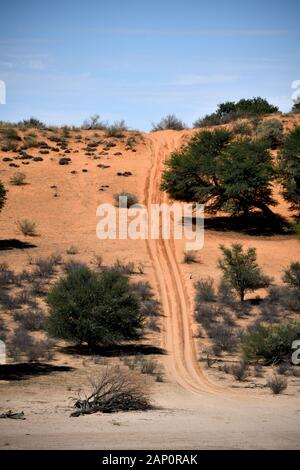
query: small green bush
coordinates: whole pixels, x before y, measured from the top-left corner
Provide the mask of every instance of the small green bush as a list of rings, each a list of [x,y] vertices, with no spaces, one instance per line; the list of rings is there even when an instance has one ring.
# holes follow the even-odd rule
[[[232,131],[235,135],[244,136],[251,136],[252,134],[252,128],[245,122],[237,122],[232,129]]]
[[[260,123],[257,128],[256,135],[258,139],[266,142],[269,148],[275,149],[282,144],[283,140],[283,124],[279,120],[275,119],[269,119],[271,120],[266,120]]]
[[[291,353],[291,348],[293,341],[300,338],[300,320],[296,321],[291,321],[280,324],[274,324],[269,326],[265,326],[261,324],[256,325],[241,336],[241,349],[245,359],[251,361],[251,360],[258,361],[264,359],[269,362],[279,362]]]
[[[19,123],[19,126],[25,128],[46,129],[44,128],[46,127],[44,123],[38,119],[33,117],[30,117],[30,118]]]
[[[284,284],[285,282],[300,301],[300,263],[298,262],[292,262],[289,267],[285,270],[283,278]]]
[[[140,310],[139,300],[129,282],[127,277],[114,270],[109,270],[95,273],[84,267],[72,271],[53,286],[47,297],[47,301],[50,311],[48,322],[48,331],[51,336],[81,343],[85,342],[91,347],[116,343],[125,340],[131,340],[140,338],[143,325],[143,317]]]
[[[219,116],[215,113],[209,115],[207,115],[202,118],[197,119],[193,124],[194,129],[195,128],[200,128],[211,127],[222,124],[221,123],[221,120]]]

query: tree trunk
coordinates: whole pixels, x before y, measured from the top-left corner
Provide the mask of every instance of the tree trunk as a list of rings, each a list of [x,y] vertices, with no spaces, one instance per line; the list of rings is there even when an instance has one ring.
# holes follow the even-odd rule
[[[275,215],[272,211],[266,204],[262,203],[259,203],[255,206],[261,210],[266,217],[274,217]]]

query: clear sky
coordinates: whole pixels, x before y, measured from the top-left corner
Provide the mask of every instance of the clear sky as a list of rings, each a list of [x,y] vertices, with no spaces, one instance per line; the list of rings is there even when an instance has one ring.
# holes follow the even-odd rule
[[[292,81],[300,78],[300,0],[221,0],[181,0],[116,0],[112,1],[92,0],[54,0],[45,2],[33,0],[9,0],[1,2],[0,55],[0,80],[5,80],[7,92],[6,105],[0,105],[0,120],[19,120],[34,116],[50,124],[81,124],[84,119],[95,113],[108,120],[125,119],[131,128],[148,129],[166,113],[174,113],[190,125],[198,117],[214,111],[219,102],[244,97],[263,96],[286,112],[291,108]]]

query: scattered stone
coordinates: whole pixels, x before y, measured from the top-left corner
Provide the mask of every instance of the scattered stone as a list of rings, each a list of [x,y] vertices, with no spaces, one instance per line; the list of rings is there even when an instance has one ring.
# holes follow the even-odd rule
[[[66,157],[62,157],[64,158],[60,158],[59,161],[59,165],[68,165],[71,161],[71,159]]]
[[[102,169],[110,168],[110,165],[100,164],[99,164],[96,166]]]
[[[130,171],[127,171],[123,172],[117,172],[117,176],[123,176],[125,177],[132,176],[132,172]]]

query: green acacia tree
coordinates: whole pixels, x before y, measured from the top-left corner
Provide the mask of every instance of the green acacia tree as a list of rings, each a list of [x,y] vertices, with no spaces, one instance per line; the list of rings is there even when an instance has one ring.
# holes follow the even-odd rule
[[[283,196],[290,204],[291,209],[300,211],[300,126],[297,126],[288,134],[284,141],[283,147],[279,155],[279,171],[282,176],[283,192]]]
[[[205,204],[205,208],[208,213],[214,213],[220,210],[235,214],[243,211],[246,215],[252,208],[258,208],[269,216],[273,214],[268,206],[277,204],[272,196],[271,182],[275,177],[275,172],[270,154],[263,143],[248,140],[233,141],[233,136],[228,130],[220,129],[217,130],[200,132],[186,145],[178,151],[173,153],[166,163],[166,169],[162,176],[162,189],[166,191],[172,199],[184,201]]]
[[[271,283],[271,279],[263,273],[257,263],[256,248],[250,248],[244,252],[242,244],[232,244],[232,248],[227,248],[223,245],[219,246],[223,254],[223,258],[218,261],[218,266],[223,272],[224,281],[232,287],[239,296],[241,302],[243,302],[247,292],[253,292],[260,288],[268,287]]]
[[[218,161],[218,177],[220,192],[220,199],[222,202],[222,210],[234,214],[243,213],[246,215],[253,209],[258,208],[267,216],[272,216],[273,214],[269,206],[275,206],[277,203],[272,196],[272,188],[271,184],[276,175],[273,165],[271,156],[265,147],[263,143],[255,142],[248,140],[242,140],[240,141],[235,141],[224,150],[221,157]]]

